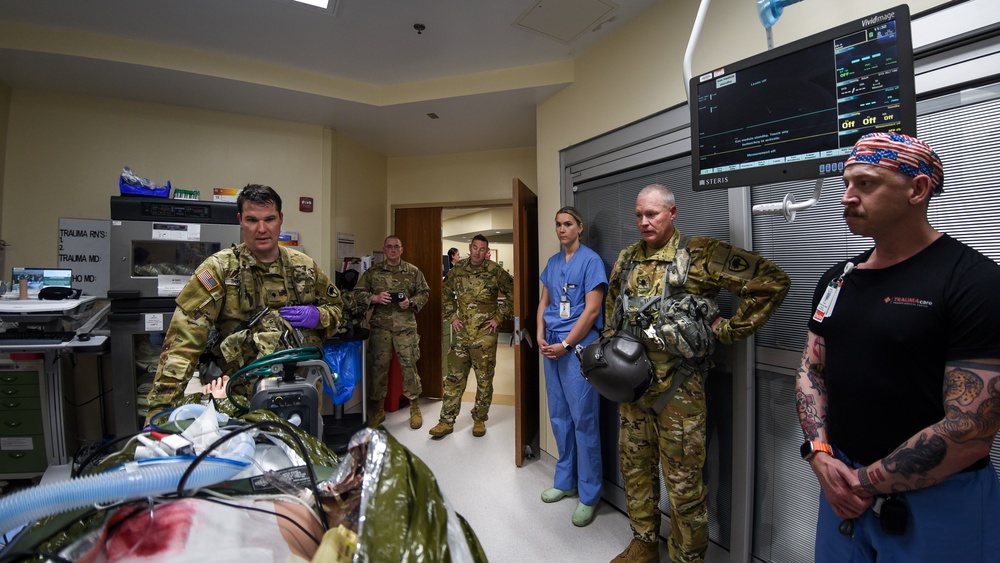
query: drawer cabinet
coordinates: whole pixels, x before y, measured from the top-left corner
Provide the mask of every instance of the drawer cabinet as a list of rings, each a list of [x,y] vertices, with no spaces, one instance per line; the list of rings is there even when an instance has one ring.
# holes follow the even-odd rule
[[[11,449],[13,450],[0,449],[0,467],[3,467],[3,472],[14,474],[37,473],[44,473],[47,467],[46,453],[42,444],[43,436],[40,435],[32,437],[34,443],[32,449]],[[0,437],[0,442],[4,439]]]
[[[0,466],[3,472],[14,474],[44,472],[48,464],[46,452],[42,408],[38,383],[40,375],[37,371],[12,371],[0,371]]]

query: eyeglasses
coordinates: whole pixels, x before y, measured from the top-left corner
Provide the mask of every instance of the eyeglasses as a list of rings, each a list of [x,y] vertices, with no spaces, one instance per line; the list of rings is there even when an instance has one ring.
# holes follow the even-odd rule
[[[402,246],[400,245],[386,245],[385,244],[384,249],[389,249],[394,250],[402,248]]]

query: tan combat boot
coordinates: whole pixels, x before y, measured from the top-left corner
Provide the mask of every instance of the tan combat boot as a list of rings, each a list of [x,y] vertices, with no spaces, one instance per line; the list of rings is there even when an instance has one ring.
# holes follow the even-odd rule
[[[422,424],[422,415],[418,403],[414,400],[410,402],[410,425],[411,429],[417,429],[421,428]]]
[[[486,429],[485,422],[478,420],[474,420],[474,423],[472,432],[474,437],[483,437],[486,433]]]
[[[442,437],[452,433],[454,428],[454,424],[444,421],[438,421],[440,422],[429,431],[430,435],[436,438]]]
[[[371,403],[371,414],[369,417],[368,423],[369,427],[375,429],[385,421],[384,403],[381,401]]]
[[[659,558],[658,541],[647,542],[634,538],[625,550],[611,561],[611,563],[659,563]]]

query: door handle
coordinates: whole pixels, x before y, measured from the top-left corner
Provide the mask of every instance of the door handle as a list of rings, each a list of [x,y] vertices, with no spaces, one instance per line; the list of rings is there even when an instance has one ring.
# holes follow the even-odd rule
[[[526,343],[529,348],[534,348],[534,343],[532,337],[527,329],[523,330],[520,328],[521,322],[519,317],[516,316],[513,318],[514,322],[514,329],[513,334],[514,340],[511,344],[520,344],[522,340]]]

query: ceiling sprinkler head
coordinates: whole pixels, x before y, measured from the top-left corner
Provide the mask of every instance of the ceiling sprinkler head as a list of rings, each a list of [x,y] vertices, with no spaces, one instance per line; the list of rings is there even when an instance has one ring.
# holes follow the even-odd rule
[[[417,34],[422,34],[422,32],[426,29],[425,25],[420,23],[413,24],[413,28],[417,31]]]

